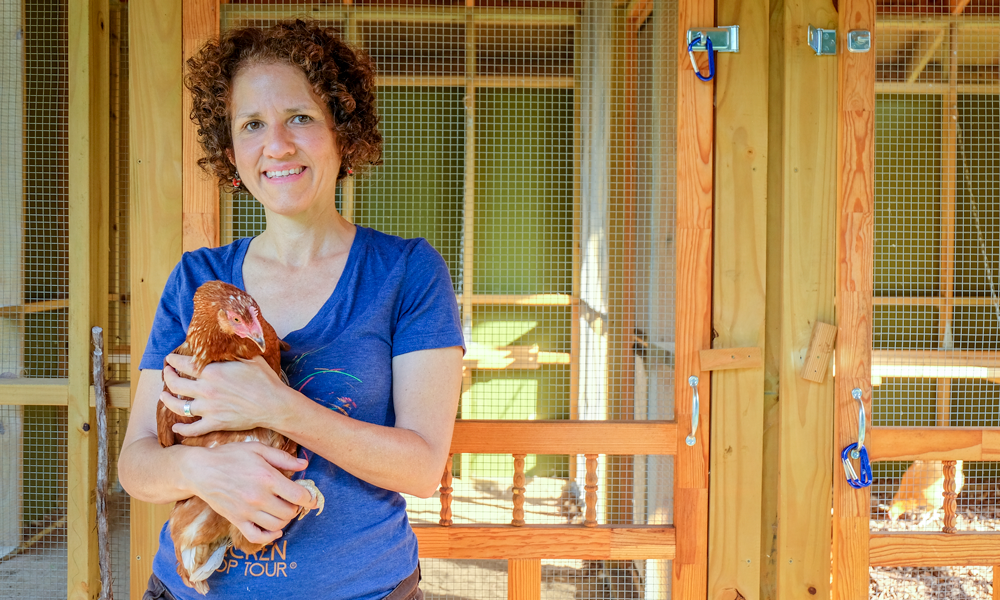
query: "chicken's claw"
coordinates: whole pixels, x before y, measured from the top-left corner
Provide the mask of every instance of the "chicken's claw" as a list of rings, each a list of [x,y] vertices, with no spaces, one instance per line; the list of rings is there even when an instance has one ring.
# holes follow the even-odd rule
[[[315,502],[318,510],[317,515],[322,514],[325,504],[325,498],[313,481],[308,479],[303,479],[297,480],[295,482],[307,489]],[[309,513],[312,509],[300,506],[298,519],[301,520],[305,515]]]

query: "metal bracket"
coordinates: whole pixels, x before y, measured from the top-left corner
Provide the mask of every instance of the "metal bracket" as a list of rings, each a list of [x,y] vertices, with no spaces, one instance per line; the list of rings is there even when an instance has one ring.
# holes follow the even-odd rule
[[[690,51],[706,51],[706,40],[711,39],[714,51],[719,52],[739,52],[739,25],[733,26],[689,29],[687,33],[687,38],[686,42],[690,45],[693,40],[700,36],[699,42],[690,47]]]
[[[815,51],[817,56],[828,55],[836,55],[836,30],[832,29],[822,29],[809,25],[808,30],[808,45]]]
[[[856,30],[848,32],[848,49],[850,52],[859,53],[868,52],[871,48],[871,35],[870,31],[862,30]]]

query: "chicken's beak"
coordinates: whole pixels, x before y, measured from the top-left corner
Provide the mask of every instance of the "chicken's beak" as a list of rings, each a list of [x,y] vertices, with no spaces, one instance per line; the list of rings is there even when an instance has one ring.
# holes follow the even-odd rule
[[[255,335],[250,338],[254,341],[260,349],[261,353],[265,353],[265,341],[263,335]]]

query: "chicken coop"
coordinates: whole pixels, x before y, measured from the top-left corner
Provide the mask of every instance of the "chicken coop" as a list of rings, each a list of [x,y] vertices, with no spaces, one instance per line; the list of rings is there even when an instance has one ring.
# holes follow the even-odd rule
[[[230,28],[305,17],[327,24],[375,59],[385,164],[341,183],[334,202],[347,220],[388,233],[428,239],[448,263],[468,348],[451,457],[433,498],[406,498],[419,543],[425,596],[430,599],[590,600],[1000,598],[1000,552],[1000,2],[996,0],[333,0],[318,2],[190,0],[0,0],[0,574],[0,598],[96,598],[105,586],[118,598],[141,599],[168,507],[131,500],[115,479],[115,462],[128,417],[139,361],[166,278],[183,252],[261,233],[264,213],[251,195],[223,193],[195,164],[200,152],[182,83],[184,63],[204,41]],[[97,527],[98,397],[93,380],[91,329],[104,329],[110,485],[106,493],[111,579],[102,581]],[[281,577],[273,552],[232,565],[252,577]]]

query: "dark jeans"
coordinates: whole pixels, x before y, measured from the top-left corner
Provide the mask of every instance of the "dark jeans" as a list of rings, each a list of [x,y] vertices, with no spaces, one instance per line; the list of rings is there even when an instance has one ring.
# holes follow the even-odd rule
[[[418,585],[421,578],[419,564],[417,569],[409,576],[400,583],[396,587],[384,600],[423,600],[423,594]],[[174,596],[166,589],[162,582],[155,575],[151,575],[148,584],[148,589],[144,594],[142,600],[176,600]]]

